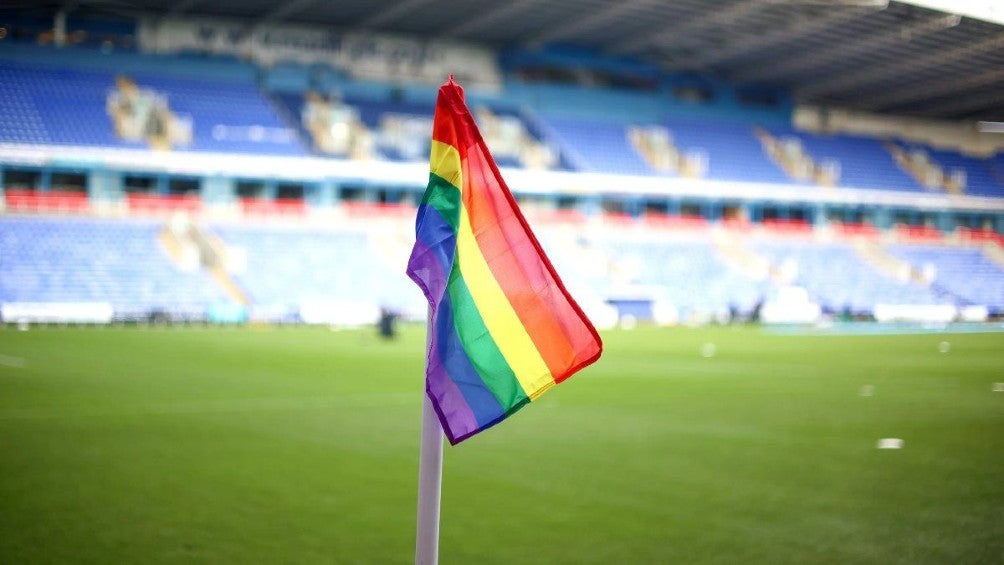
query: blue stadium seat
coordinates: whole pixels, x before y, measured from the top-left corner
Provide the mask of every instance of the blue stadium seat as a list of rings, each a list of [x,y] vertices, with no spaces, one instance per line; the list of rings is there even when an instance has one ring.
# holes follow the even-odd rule
[[[301,304],[312,301],[354,301],[397,308],[411,308],[417,303],[421,312],[424,299],[413,283],[404,275],[403,268],[394,269],[381,261],[371,245],[367,233],[358,230],[309,228],[290,226],[215,224],[211,228],[231,249],[241,249],[246,255],[246,270],[235,278],[248,294],[253,307],[272,312],[295,313]]]
[[[982,159],[969,156],[953,151],[926,149],[932,160],[942,166],[944,172],[947,176],[954,169],[962,169],[966,175],[966,186],[964,193],[969,195],[993,197],[999,198],[1004,197],[1004,179],[999,178],[995,173],[993,159]]]
[[[20,143],[111,147],[145,147],[144,143],[122,141],[115,136],[111,118],[107,115],[106,98],[114,87],[115,74],[108,71],[37,68],[10,61],[0,61],[0,81],[5,85],[0,94],[0,109],[6,118],[0,123],[0,141]],[[251,81],[218,82],[158,74],[152,70],[132,75],[140,86],[152,89],[166,96],[174,113],[191,118],[193,123],[193,142],[182,150],[287,155],[304,155],[305,151],[295,131],[282,121],[269,101]],[[231,135],[220,136],[220,126]]]
[[[198,318],[210,304],[229,300],[218,286],[204,271],[185,272],[176,267],[156,238],[163,224],[150,220],[109,220],[86,218],[44,217],[5,217],[0,220],[0,256],[4,265],[0,272],[0,302],[106,302],[111,304],[117,316],[138,317],[155,310],[170,311]]]
[[[753,251],[771,261],[774,266],[783,270],[788,264],[793,265],[796,273],[793,283],[806,289],[814,300],[818,301],[823,308],[837,313],[849,308],[853,313],[872,312],[876,304],[901,304],[928,305],[943,302],[928,289],[914,282],[895,280],[880,272],[864,261],[848,243],[822,243],[807,241],[773,240],[759,240],[749,246]]]
[[[628,174],[653,174],[654,172],[636,151],[631,146],[627,138],[626,124],[598,122],[586,119],[541,115],[561,145],[563,152],[570,155],[571,164],[578,170],[598,172]]]
[[[793,183],[778,165],[773,163],[765,152],[759,140],[754,136],[752,126],[739,123],[725,123],[713,121],[701,121],[679,118],[669,119],[668,126],[678,146],[687,149],[702,149],[708,152],[708,169],[706,177],[713,180],[763,182],[787,184]]]
[[[1004,269],[984,255],[980,248],[931,245],[902,245],[887,245],[887,250],[895,256],[908,262],[921,273],[933,268],[933,285],[948,292],[964,305],[972,304],[986,306],[997,312],[1004,311]]]
[[[620,269],[637,270],[631,283],[652,289],[657,298],[674,305],[684,317],[692,313],[713,314],[728,310],[731,306],[744,313],[749,313],[759,301],[770,295],[772,286],[769,280],[755,281],[725,262],[703,234],[696,234],[690,237],[669,239],[654,237],[643,239],[594,239],[592,244],[615,257]]]
[[[875,189],[914,192],[923,192],[922,187],[902,169],[898,166],[880,140],[843,134],[825,135],[774,127],[769,130],[776,135],[795,137],[800,140],[805,150],[818,164],[824,159],[834,159],[840,163],[841,173],[838,186],[853,188]]]

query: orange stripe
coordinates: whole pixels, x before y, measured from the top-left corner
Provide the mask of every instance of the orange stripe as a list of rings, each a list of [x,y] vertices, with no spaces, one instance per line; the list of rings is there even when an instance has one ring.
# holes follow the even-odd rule
[[[502,192],[484,153],[478,145],[469,149],[466,163],[464,199],[478,243],[493,273],[555,379],[560,380],[584,358],[578,354],[564,328],[581,328],[581,321],[560,290],[538,254],[536,248],[517,217],[518,211],[514,209]]]

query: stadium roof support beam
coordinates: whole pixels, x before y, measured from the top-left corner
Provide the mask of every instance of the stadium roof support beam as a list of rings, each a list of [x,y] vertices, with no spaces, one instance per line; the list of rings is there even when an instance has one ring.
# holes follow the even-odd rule
[[[941,116],[968,117],[972,112],[999,106],[1001,98],[1001,92],[995,89],[987,92],[961,97],[948,101],[930,101],[918,106],[918,110],[928,109],[936,111]],[[1004,114],[989,118],[984,117],[980,119],[1004,120]]]
[[[605,8],[579,18],[571,19],[565,24],[550,29],[525,41],[529,47],[539,47],[555,40],[569,37],[581,32],[595,29],[625,14],[649,5],[660,3],[662,0],[620,0],[622,1],[608,3]]]
[[[292,0],[288,2],[280,5],[279,7],[263,15],[255,24],[260,25],[270,22],[280,21],[298,12],[306,10],[310,5],[315,4],[318,0]]]
[[[669,64],[669,68],[691,68],[714,64],[740,54],[750,51],[756,51],[794,39],[808,35],[820,30],[835,26],[873,12],[877,9],[884,9],[884,5],[871,8],[866,8],[859,6],[844,7],[837,5],[826,15],[813,19],[800,20],[794,26],[776,28],[764,35],[751,34],[742,36],[718,49],[699,53],[682,65]]]
[[[678,38],[692,36],[706,29],[727,24],[761,8],[764,4],[764,0],[747,0],[736,2],[719,10],[709,10],[702,12],[700,16],[683,22],[678,25],[654,30],[614,44],[607,50],[612,53],[622,55],[636,52],[652,46],[668,47],[678,42]]]
[[[405,0],[384,11],[379,12],[366,19],[357,22],[357,26],[363,28],[369,28],[381,25],[407,15],[416,9],[431,2],[431,0]]]
[[[201,0],[183,0],[173,5],[166,13],[167,16],[175,16],[180,15],[188,11],[200,3]]]
[[[958,25],[962,18],[956,15],[944,15],[912,22],[901,27],[893,33],[880,33],[849,41],[833,42],[831,48],[820,50],[808,51],[804,55],[790,59],[781,64],[758,68],[733,76],[734,81],[767,81],[804,72],[846,58],[851,55],[865,53],[876,50],[887,44],[902,41],[901,37],[914,37],[944,30]]]
[[[892,60],[865,67],[860,70],[817,82],[796,92],[798,96],[813,97],[839,92],[905,75],[919,68],[931,68],[999,49],[1004,47],[1004,34],[997,34],[973,43],[950,49],[933,52],[926,56]]]
[[[541,3],[543,0],[515,0],[507,3],[501,2],[497,4],[495,8],[484,13],[482,16],[470,19],[466,22],[455,27],[448,34],[452,36],[461,36],[482,30],[511,15],[520,11],[526,7]]]
[[[956,78],[947,75],[940,84],[925,87],[921,89],[911,85],[899,89],[895,89],[883,95],[870,96],[863,100],[859,107],[866,110],[880,110],[895,107],[910,102],[920,100],[928,100],[938,96],[956,93],[965,93],[968,89],[992,84],[1004,81],[1004,68],[999,68]]]

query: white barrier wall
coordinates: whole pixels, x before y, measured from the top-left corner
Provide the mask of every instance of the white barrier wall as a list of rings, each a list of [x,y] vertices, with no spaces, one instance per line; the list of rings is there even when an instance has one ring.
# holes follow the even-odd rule
[[[110,323],[113,318],[113,309],[110,303],[89,302],[43,303],[13,302],[0,305],[0,318],[6,322],[55,323],[81,323],[104,324]]]

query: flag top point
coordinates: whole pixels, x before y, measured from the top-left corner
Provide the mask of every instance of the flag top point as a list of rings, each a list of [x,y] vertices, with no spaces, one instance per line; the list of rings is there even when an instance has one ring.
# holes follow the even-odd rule
[[[457,92],[461,101],[465,99],[463,87],[458,83],[455,80],[454,74],[448,74],[448,81],[441,86],[440,90],[441,94],[444,90],[444,89],[451,88]]]

